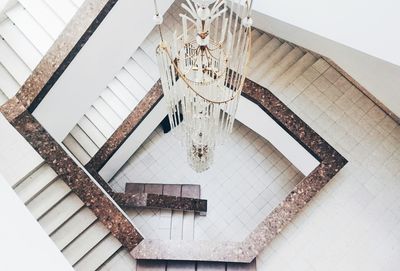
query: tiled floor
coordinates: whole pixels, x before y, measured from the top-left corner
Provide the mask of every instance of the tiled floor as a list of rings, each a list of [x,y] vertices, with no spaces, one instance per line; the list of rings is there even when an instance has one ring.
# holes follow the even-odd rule
[[[241,241],[254,229],[304,176],[267,141],[242,124],[236,121],[232,136],[223,147],[217,150],[216,161],[212,168],[202,174],[197,174],[187,165],[185,153],[179,142],[171,133],[165,135],[159,127],[124,166],[111,182],[111,186],[118,191],[123,191],[126,182],[186,183],[201,184],[201,197],[208,200],[208,211],[207,216],[196,216],[195,223],[195,240],[218,240]],[[158,230],[159,211],[130,211],[129,213],[135,223],[147,238],[161,238]]]
[[[273,92],[325,139],[350,161],[339,173],[317,196],[297,218],[257,259],[258,270],[297,270],[336,270],[394,270],[398,270],[400,260],[400,127],[364,95],[324,61],[319,60],[283,92]]]

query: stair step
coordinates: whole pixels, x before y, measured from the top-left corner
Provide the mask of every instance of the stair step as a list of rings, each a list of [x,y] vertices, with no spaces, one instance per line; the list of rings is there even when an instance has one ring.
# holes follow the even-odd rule
[[[139,47],[135,53],[134,52],[133,58],[154,81],[157,81],[160,77],[160,75],[158,71],[158,67],[148,55],[144,52],[142,48]]]
[[[73,268],[77,271],[93,271],[100,267],[103,263],[117,251],[121,246],[118,240],[110,234],[106,238],[101,241],[98,245],[82,258]]]
[[[101,96],[106,103],[113,109],[122,120],[126,119],[130,112],[129,108],[127,107],[110,88],[106,88],[101,94]],[[115,93],[119,93],[119,90],[115,90]]]
[[[140,85],[136,79],[124,68],[122,68],[115,77],[128,89],[132,96],[134,96],[136,100],[136,103],[140,102],[146,94],[147,92],[148,91],[144,89],[142,85]],[[112,82],[109,84],[113,84],[117,82]]]
[[[256,271],[256,259],[255,259],[250,263],[227,263],[227,271]]]
[[[89,155],[77,141],[69,134],[68,134],[66,138],[63,141],[63,143],[72,154],[78,159],[80,163],[84,165],[89,162],[91,158]]]
[[[106,103],[102,97],[100,97],[94,102],[93,106],[102,117],[110,124],[113,129],[112,128],[113,133],[119,126],[122,123],[123,119]]]
[[[57,38],[64,28],[64,24],[62,20],[51,10],[47,4],[40,0],[18,0],[22,5],[33,17],[41,26],[54,40]]]
[[[36,48],[25,36],[15,25],[10,22],[8,23],[0,23],[0,35],[4,38],[6,42],[17,54],[29,68],[31,70],[33,70],[41,60],[42,56]]]
[[[101,148],[107,140],[105,137],[95,125],[85,116],[83,116],[81,120],[80,120],[78,124],[81,129],[85,132],[96,145],[99,148]]]
[[[129,60],[124,67],[138,82],[146,91],[146,92],[150,90],[153,86],[155,82],[138,64],[134,59],[130,58]]]
[[[266,34],[263,33],[262,35],[253,42],[251,50],[253,53],[253,58],[255,54],[266,44],[271,40],[271,37]]]
[[[285,88],[306,70],[310,66],[317,60],[315,56],[314,57],[311,53],[307,53],[301,58],[275,81],[271,86],[271,89],[278,90],[282,90]]]
[[[92,122],[107,139],[112,135],[115,130],[110,123],[106,120],[104,118],[95,107],[92,106],[86,114],[85,114],[88,119]]]
[[[263,80],[263,79],[278,62],[287,54],[293,49],[293,47],[287,43],[283,43],[280,47],[275,50],[266,61],[259,66],[254,73],[253,72],[252,78],[254,78],[254,81],[259,82]]]
[[[64,23],[68,23],[72,18],[76,12],[76,6],[73,5],[70,1],[60,0],[44,0],[49,6],[64,22]],[[80,1],[82,2],[81,4],[84,2]]]
[[[22,85],[25,81],[30,75],[31,74],[31,70],[29,68],[19,57],[9,46],[4,40],[0,39],[0,62],[13,77],[16,80],[19,85]]]
[[[46,54],[46,53],[53,43],[53,39],[49,35],[23,7],[18,4],[16,7],[6,12],[7,15],[11,20],[21,31],[39,51],[42,55]]]
[[[100,267],[99,271],[116,271],[114,270],[121,271],[136,271],[136,261],[129,253],[125,248],[120,248],[104,265]]]
[[[99,149],[96,145],[85,133],[79,126],[75,126],[71,131],[70,133],[75,139],[84,149],[88,154],[92,157],[96,154]]]
[[[196,269],[196,262],[186,261],[168,261],[166,270],[169,271],[195,271]]]
[[[287,54],[280,62],[275,65],[271,71],[267,73],[263,79],[261,81],[264,86],[268,86],[276,79],[286,71],[299,59],[303,56],[303,52],[297,47],[296,47]]]
[[[109,234],[108,229],[99,221],[96,222],[89,227],[70,244],[65,248],[62,252],[71,265],[73,265],[76,263],[93,248],[104,238]]]
[[[249,65],[250,69],[257,69],[260,64],[266,61],[271,54],[278,48],[282,45],[281,40],[280,42],[277,38],[273,38],[266,44],[256,52],[254,52],[255,57],[254,57],[249,61]]]
[[[24,202],[24,205],[46,188],[57,176],[56,172],[47,164],[44,164],[32,174],[20,183],[15,189],[15,191],[23,202]]]
[[[64,183],[64,181],[58,178],[41,193],[27,204],[27,207],[35,218],[38,219],[42,216],[48,211],[62,199],[71,191],[69,187]]]
[[[86,207],[82,208],[51,235],[51,238],[58,248],[62,250],[69,244],[87,228],[97,219],[96,217],[90,209]]]
[[[9,98],[13,97],[18,91],[20,87],[16,80],[1,63],[2,61],[0,60],[0,84],[0,88],[6,97]],[[0,54],[4,53],[0,51]],[[0,55],[0,59],[3,58]]]
[[[84,204],[79,198],[76,194],[72,192],[66,197],[47,213],[43,217],[39,219],[39,223],[48,235],[52,233],[62,225],[66,221],[78,211]]]
[[[226,271],[226,263],[220,262],[198,262],[197,267],[197,271]]]
[[[252,29],[251,36],[252,44],[254,44],[254,43],[261,35],[261,34],[258,30],[254,29]]]
[[[137,99],[132,94],[127,88],[118,78],[114,78],[110,84],[108,86],[113,93],[123,102],[125,107],[127,108],[129,112],[135,108],[138,103]]]
[[[148,261],[138,260],[137,263],[137,267],[136,271],[166,271],[166,261]]]

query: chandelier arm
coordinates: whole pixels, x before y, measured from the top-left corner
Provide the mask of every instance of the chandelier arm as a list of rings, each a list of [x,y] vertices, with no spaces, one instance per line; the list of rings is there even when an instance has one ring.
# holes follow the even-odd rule
[[[227,103],[233,100],[238,96],[240,95],[240,91],[238,90],[242,89],[244,82],[245,77],[241,76],[241,80],[240,85],[237,89],[236,93],[228,99],[221,101],[217,101],[206,98],[195,90],[188,81],[185,75],[183,74],[182,73],[169,52],[167,46],[163,43],[159,45],[159,49],[165,51],[170,61],[174,67],[175,71],[179,77],[180,78],[184,81],[188,88],[191,90],[198,96],[204,100],[211,103],[218,104],[222,104]],[[250,49],[251,47],[251,39],[250,30],[247,38],[249,46]],[[250,56],[251,50],[249,49],[247,56],[246,63],[247,63]],[[232,85],[228,85],[226,80],[225,85],[226,85],[233,90]],[[243,73],[247,71],[247,65],[245,65]],[[231,77],[235,75],[230,75],[230,77]]]

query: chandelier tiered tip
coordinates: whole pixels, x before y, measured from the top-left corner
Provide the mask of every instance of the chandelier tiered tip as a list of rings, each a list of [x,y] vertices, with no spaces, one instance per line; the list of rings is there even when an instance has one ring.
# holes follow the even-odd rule
[[[170,42],[165,41],[161,28],[162,20],[155,1],[156,12],[155,19],[160,31],[161,42],[157,49],[157,57],[164,96],[167,106],[169,119],[172,130],[180,136],[186,147],[189,165],[198,173],[207,170],[213,162],[216,145],[222,144],[232,131],[239,100],[245,78],[246,68],[250,53],[251,41],[251,28],[252,24],[251,13],[252,0],[187,0],[181,7],[189,14],[180,14],[182,22],[182,32],[178,37],[177,30],[174,31]]]

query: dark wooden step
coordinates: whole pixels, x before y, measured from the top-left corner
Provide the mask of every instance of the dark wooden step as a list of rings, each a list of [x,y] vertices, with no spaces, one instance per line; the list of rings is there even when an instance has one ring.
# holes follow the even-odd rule
[[[140,193],[157,194],[161,195],[192,198],[200,199],[200,185],[182,184],[165,184],[143,183],[126,183],[125,189],[125,193],[133,193],[131,194]]]

